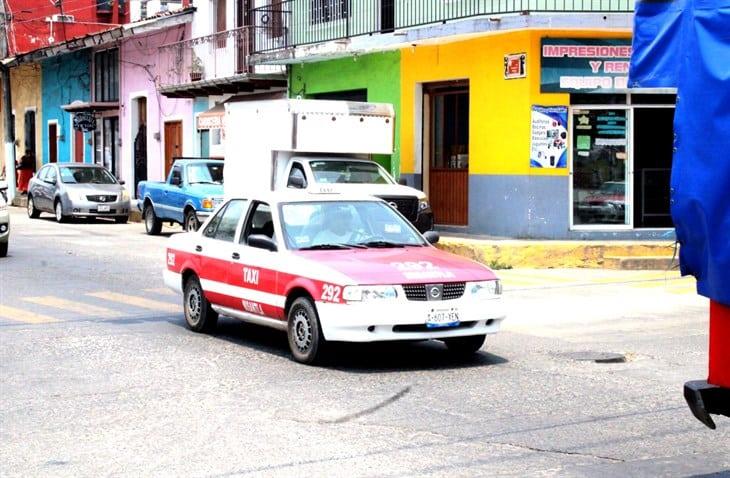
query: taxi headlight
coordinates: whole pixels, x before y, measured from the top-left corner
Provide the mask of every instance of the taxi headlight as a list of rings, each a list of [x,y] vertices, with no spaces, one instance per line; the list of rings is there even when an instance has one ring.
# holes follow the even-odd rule
[[[362,301],[395,299],[398,296],[394,286],[346,286],[343,291],[343,299],[347,301]]]
[[[129,194],[125,188],[124,190],[122,190],[121,198],[123,202],[124,201],[129,200],[130,198]]]
[[[470,293],[471,297],[485,299],[494,298],[502,294],[502,283],[496,279],[494,280],[467,283],[466,289]]]
[[[431,207],[427,198],[423,198],[419,200],[419,211],[423,211]]]
[[[201,200],[201,205],[203,209],[212,209],[214,206],[213,199],[209,198],[205,198]]]

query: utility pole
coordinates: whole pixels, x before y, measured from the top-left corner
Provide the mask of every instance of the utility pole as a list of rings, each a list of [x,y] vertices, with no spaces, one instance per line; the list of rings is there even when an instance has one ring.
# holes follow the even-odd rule
[[[8,202],[12,204],[16,191],[15,142],[12,108],[11,92],[10,69],[0,62],[0,74],[2,78],[4,125],[4,153],[6,178],[8,186]],[[5,0],[0,0],[0,60],[5,60],[8,56],[8,18],[5,6]]]

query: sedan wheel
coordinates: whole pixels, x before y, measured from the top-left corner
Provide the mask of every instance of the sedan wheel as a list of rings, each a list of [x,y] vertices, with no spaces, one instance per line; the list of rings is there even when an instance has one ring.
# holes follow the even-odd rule
[[[35,208],[35,205],[34,200],[32,196],[28,196],[27,203],[27,213],[29,218],[38,218],[40,214],[40,211]]]
[[[57,222],[60,223],[66,222],[67,218],[68,217],[63,214],[63,209],[62,204],[60,201],[56,201],[55,206],[55,217]]]
[[[288,314],[288,340],[291,351],[296,361],[305,364],[313,364],[321,357],[326,345],[326,342],[322,333],[316,310],[311,300],[304,297],[300,297],[293,302]]]

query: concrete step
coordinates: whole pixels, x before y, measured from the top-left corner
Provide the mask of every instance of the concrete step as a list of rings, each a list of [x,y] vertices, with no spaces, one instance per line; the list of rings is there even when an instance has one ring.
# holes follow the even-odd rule
[[[25,208],[27,207],[27,196],[25,195],[16,195],[13,199],[11,205],[13,206]]]
[[[638,256],[634,257],[628,256],[605,256],[603,267],[607,269],[630,270],[669,270],[678,266],[678,258],[670,256]]]

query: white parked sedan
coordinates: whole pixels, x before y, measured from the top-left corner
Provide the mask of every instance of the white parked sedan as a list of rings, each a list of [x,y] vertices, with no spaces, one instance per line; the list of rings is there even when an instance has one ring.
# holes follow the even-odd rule
[[[306,364],[317,360],[328,341],[369,342],[375,341],[440,339],[453,351],[470,354],[481,348],[487,334],[497,333],[504,317],[500,282],[492,271],[483,265],[439,250],[430,243],[438,241],[438,235],[430,230],[424,237],[394,208],[382,200],[367,196],[313,195],[305,193],[269,193],[254,197],[229,200],[196,232],[175,235],[169,238],[164,279],[167,286],[182,294],[186,324],[194,331],[209,331],[216,325],[218,313],[287,331],[290,348],[295,359]]]

